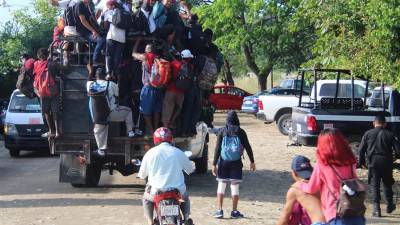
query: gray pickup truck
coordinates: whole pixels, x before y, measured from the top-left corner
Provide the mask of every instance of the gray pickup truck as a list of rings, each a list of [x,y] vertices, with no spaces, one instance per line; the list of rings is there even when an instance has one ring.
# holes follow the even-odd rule
[[[368,88],[368,81],[362,97],[357,94],[355,89],[354,80],[350,70],[316,69],[305,69],[301,71],[303,80],[306,72],[312,72],[314,76],[314,83],[316,86],[318,77],[323,77],[323,74],[330,73],[336,73],[337,86],[333,88],[333,94],[330,96],[322,96],[318,98],[315,91],[312,102],[303,103],[301,93],[298,106],[292,108],[292,126],[289,133],[289,139],[296,144],[310,146],[315,146],[320,131],[326,128],[337,128],[346,136],[354,151],[356,151],[363,135],[367,130],[372,128],[372,122],[378,113],[384,113],[388,122],[389,127],[395,134],[399,134],[400,128],[400,95],[398,91],[393,89],[384,88],[383,84],[379,87],[372,90]],[[344,75],[351,75],[350,92],[350,97],[341,97],[341,91],[346,91],[347,87],[339,85],[340,77]]]
[[[70,65],[68,69],[57,81],[60,85],[60,124],[62,136],[56,139],[50,139],[50,148],[52,153],[60,155],[59,182],[71,183],[75,187],[80,187],[97,186],[103,169],[108,169],[112,175],[115,169],[125,176],[131,175],[138,171],[138,166],[134,162],[142,159],[146,151],[150,149],[153,145],[153,138],[129,138],[124,135],[126,129],[124,123],[111,122],[109,126],[109,146],[106,157],[100,159],[92,156],[91,152],[98,148],[93,135],[93,126],[89,111],[89,100],[86,89],[86,84],[88,76],[88,72],[85,65]],[[207,125],[201,121],[197,125],[197,136],[189,138],[174,138],[174,144],[184,151],[192,151],[190,159],[194,161],[197,173],[203,173],[207,172],[208,166],[208,143],[209,137]],[[77,40],[68,40],[72,42]]]

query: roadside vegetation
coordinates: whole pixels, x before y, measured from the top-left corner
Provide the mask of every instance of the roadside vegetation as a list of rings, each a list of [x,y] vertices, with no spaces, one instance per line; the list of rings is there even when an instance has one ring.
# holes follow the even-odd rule
[[[267,81],[271,71],[277,69],[283,69],[286,73],[295,71],[301,67],[311,67],[315,66],[352,69],[357,76],[375,79],[381,79],[390,84],[400,85],[398,74],[400,62],[400,44],[398,40],[400,35],[400,3],[395,0],[382,1],[378,0],[369,0],[365,1],[353,0],[324,1],[314,0],[213,0],[191,0],[194,10],[199,16],[204,28],[210,28],[214,31],[216,42],[224,54],[225,58],[225,65],[221,77],[228,81],[236,80],[251,71],[257,78],[257,86],[245,89],[251,91],[267,89]],[[56,16],[60,14],[53,8],[48,6],[47,0],[35,0],[29,9],[15,11],[11,20],[0,25],[0,97],[6,97],[14,87],[17,74],[16,70],[19,66],[19,57],[21,53],[33,53],[40,47],[47,46],[51,43],[52,31],[56,23]]]

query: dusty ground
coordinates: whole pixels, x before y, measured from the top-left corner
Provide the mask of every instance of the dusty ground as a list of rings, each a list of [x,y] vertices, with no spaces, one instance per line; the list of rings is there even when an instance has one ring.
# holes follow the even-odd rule
[[[140,201],[143,190],[143,182],[135,178],[135,176],[123,177],[117,174],[113,176],[108,175],[106,171],[102,175],[100,187],[87,189],[74,189],[70,185],[58,183],[58,157],[46,157],[39,154],[27,153],[17,159],[11,159],[0,141],[0,225],[129,225],[145,224]],[[291,182],[289,171],[291,158],[296,154],[303,154],[314,160],[314,148],[296,147],[287,147],[288,139],[280,134],[274,124],[265,126],[262,122],[255,120],[252,116],[241,114],[240,116],[242,127],[246,130],[255,153],[257,172],[248,172],[249,162],[247,156],[244,162],[245,166],[244,182],[241,188],[241,199],[239,208],[247,217],[239,220],[216,220],[212,218],[215,208],[216,181],[210,174],[202,175],[191,175],[188,181],[188,189],[191,195],[193,219],[197,225],[228,224],[275,224],[285,199],[285,193]],[[393,214],[379,219],[368,219],[367,224],[400,224],[400,209]],[[221,127],[224,121],[224,114],[216,114],[216,124]],[[230,201],[227,197],[224,209],[226,213],[230,213]],[[210,149],[212,154],[215,141],[215,135],[210,139]],[[399,182],[394,191],[399,193]],[[397,172],[397,182],[400,176]],[[365,176],[364,172],[360,173]]]

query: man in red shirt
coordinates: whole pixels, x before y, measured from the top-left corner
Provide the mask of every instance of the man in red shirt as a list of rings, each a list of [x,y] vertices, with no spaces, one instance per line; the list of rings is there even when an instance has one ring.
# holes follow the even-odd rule
[[[175,59],[175,60],[171,62],[172,73],[173,77],[167,86],[163,102],[162,122],[164,127],[171,128],[169,129],[175,128],[175,121],[181,111],[184,99],[184,90],[178,88],[176,84],[177,80],[186,76],[188,76],[189,71],[188,66],[189,61],[194,57],[189,50],[184,50],[181,54],[182,60]]]

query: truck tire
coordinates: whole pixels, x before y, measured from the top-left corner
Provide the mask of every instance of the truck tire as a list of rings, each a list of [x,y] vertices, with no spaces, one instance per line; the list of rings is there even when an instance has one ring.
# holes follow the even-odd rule
[[[286,135],[286,137],[289,133],[289,130],[291,126],[292,122],[291,114],[284,114],[280,116],[277,123],[278,128],[281,134]]]
[[[202,155],[202,157],[195,160],[194,159],[196,169],[195,172],[199,174],[202,174],[207,173],[208,169],[208,138],[205,140],[207,140],[204,144]]]
[[[20,153],[20,149],[9,149],[9,153],[11,157],[19,157]]]
[[[98,184],[100,180],[101,174],[101,169],[102,169],[101,165],[95,164],[90,164],[86,166],[86,173],[85,182],[86,183],[82,184],[71,183],[72,186],[77,188],[88,187],[96,187]]]

